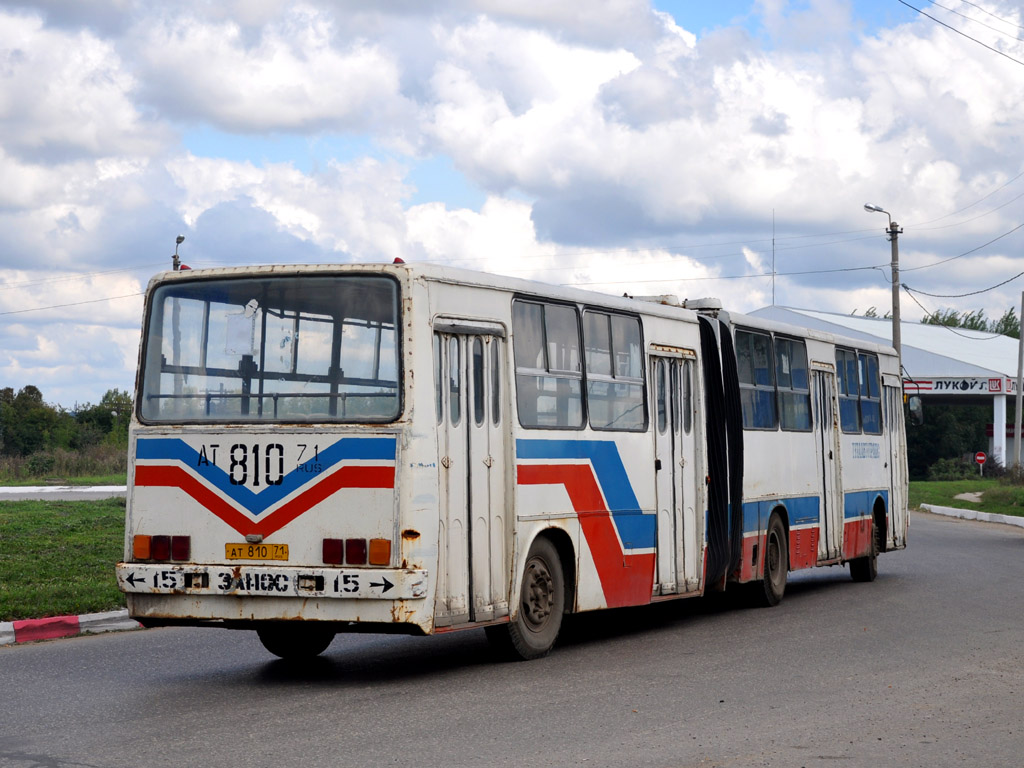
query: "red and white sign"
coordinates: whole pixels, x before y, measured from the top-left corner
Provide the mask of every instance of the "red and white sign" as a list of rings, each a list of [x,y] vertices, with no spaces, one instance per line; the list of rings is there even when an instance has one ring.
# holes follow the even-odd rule
[[[980,451],[975,454],[975,460],[979,465],[983,465],[986,461],[987,457],[985,453]]]

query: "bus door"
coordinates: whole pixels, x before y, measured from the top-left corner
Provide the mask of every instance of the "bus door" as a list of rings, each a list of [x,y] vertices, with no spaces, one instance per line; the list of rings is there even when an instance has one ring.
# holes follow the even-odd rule
[[[898,377],[883,373],[883,391],[885,415],[883,426],[887,450],[886,454],[890,480],[890,493],[887,538],[887,548],[902,548],[906,546],[907,517],[907,468],[904,460],[906,439],[903,415],[902,387]]]
[[[434,373],[438,450],[440,532],[437,583],[436,626],[488,620],[508,614],[505,545],[508,516],[505,505],[505,461],[503,388],[504,330],[495,323],[458,321],[437,321],[434,326]]]
[[[702,534],[700,528],[703,517],[696,499],[696,436],[695,423],[694,368],[695,354],[687,350],[680,350],[678,355],[669,356],[667,348],[659,348],[664,354],[652,355],[650,359],[655,421],[654,425],[657,510],[657,594],[685,593],[699,588],[699,583]]]
[[[818,484],[820,500],[819,515],[818,563],[837,559],[841,556],[843,535],[844,518],[838,426],[838,410],[836,394],[835,373],[830,370],[813,370],[814,390],[814,422]]]

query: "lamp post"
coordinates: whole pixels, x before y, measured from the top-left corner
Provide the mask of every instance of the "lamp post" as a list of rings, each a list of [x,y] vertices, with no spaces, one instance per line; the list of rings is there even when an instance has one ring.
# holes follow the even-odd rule
[[[869,212],[876,212],[885,213],[889,219],[889,226],[887,231],[891,245],[892,309],[892,343],[897,355],[899,367],[899,373],[902,379],[902,360],[900,326],[899,270],[898,247],[898,236],[902,231],[889,213],[879,206],[871,204],[865,204],[864,209]]]

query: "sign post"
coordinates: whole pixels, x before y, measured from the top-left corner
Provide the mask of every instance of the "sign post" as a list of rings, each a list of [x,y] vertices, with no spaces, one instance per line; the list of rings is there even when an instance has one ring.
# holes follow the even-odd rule
[[[979,475],[982,476],[983,474],[983,466],[987,460],[987,456],[984,452],[979,451],[975,455],[974,459],[979,466]]]

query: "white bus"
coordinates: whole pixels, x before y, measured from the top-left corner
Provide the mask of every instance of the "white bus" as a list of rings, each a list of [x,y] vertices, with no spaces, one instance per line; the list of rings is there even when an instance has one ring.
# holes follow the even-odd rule
[[[741,586],[767,606],[782,599],[789,570],[848,563],[854,580],[874,580],[877,553],[905,547],[907,526],[902,386],[893,349],[726,312],[715,302],[623,298],[438,266],[395,263],[235,268],[169,272],[154,277],[147,292],[131,437],[125,556],[116,571],[131,614],[145,626],[209,625],[256,630],[266,649],[286,659],[320,654],[339,631],[437,633],[484,626],[493,642],[522,659],[542,656],[553,647],[565,613],[647,604]]]

